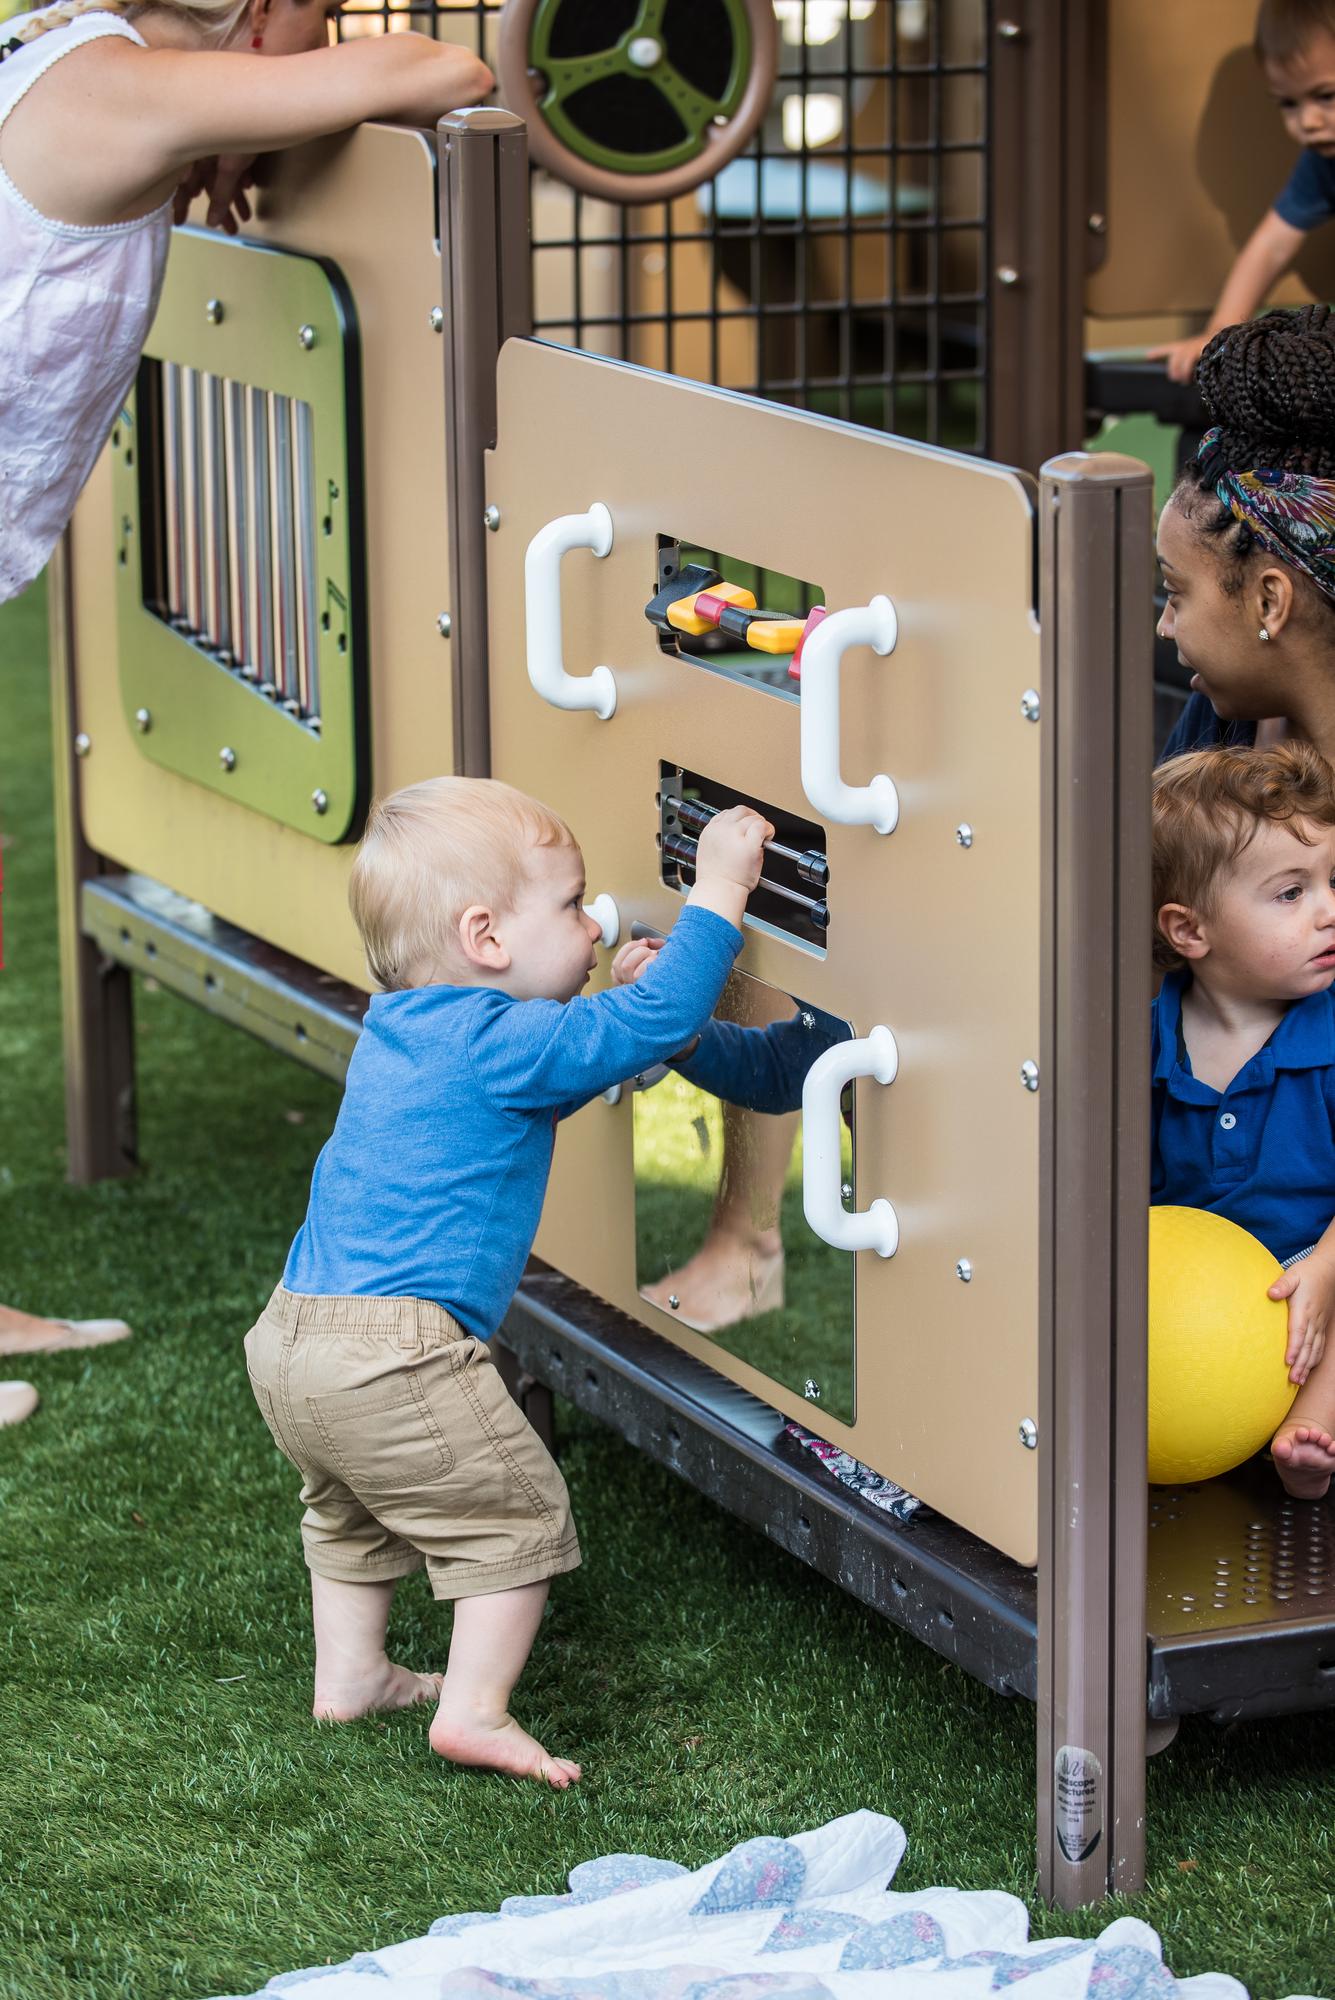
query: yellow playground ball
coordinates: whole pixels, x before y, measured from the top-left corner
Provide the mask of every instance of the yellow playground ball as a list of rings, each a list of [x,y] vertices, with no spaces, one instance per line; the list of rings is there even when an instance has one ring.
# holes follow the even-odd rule
[[[1273,1255],[1247,1231],[1220,1216],[1193,1208],[1161,1206],[1150,1209],[1149,1253],[1148,1476],[1152,1484],[1176,1484],[1208,1480],[1236,1466],[1266,1445],[1296,1394],[1286,1369],[1287,1301],[1272,1301],[1265,1295],[1281,1269]]]

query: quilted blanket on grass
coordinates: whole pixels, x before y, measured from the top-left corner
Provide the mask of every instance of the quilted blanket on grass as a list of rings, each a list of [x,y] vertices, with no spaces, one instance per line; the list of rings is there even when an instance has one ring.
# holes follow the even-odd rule
[[[895,1820],[864,1810],[792,1838],[753,1838],[695,1871],[643,1855],[608,1855],[573,1869],[567,1894],[508,1898],[497,1912],[444,1915],[421,1938],[356,1955],[342,1964],[276,1974],[262,1990],[264,1997],[297,1994],[301,2000],[980,2000],[1023,1983],[1029,2000],[1247,2000],[1241,1984],[1219,1973],[1179,1980],[1163,1965],[1157,1933],[1141,1921],[1121,1917],[1094,1939],[1029,1941],[1026,1908],[1009,1893],[930,1888],[900,1895],[888,1887],[906,1848],[905,1832]]]

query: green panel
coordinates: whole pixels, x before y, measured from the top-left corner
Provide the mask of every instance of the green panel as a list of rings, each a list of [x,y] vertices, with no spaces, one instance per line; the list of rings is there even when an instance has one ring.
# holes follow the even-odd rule
[[[112,440],[118,543],[117,593],[120,687],[125,714],[145,757],[329,844],[357,831],[369,768],[361,543],[358,350],[351,302],[335,271],[317,259],[189,229],[176,231],[162,297],[133,399]],[[236,602],[225,582],[186,601],[170,586],[196,548],[254,597],[266,568],[255,559],[260,495],[243,452],[210,455],[187,425],[174,481],[166,473],[174,368],[291,402],[283,438],[307,440],[312,476],[271,490],[272,515],[286,528],[296,521],[289,585],[300,584],[303,525],[309,551],[306,592],[285,588],[276,554],[268,572],[286,613],[264,629],[312,633],[303,688],[260,665],[259,642],[239,648],[234,617],[208,615],[218,596]],[[188,551],[184,563],[171,563],[168,515],[187,525],[173,545]],[[265,399],[251,394],[244,402],[247,434]],[[216,470],[218,505],[207,499],[210,466]],[[227,564],[225,551],[247,545],[245,560]],[[308,514],[290,500],[304,491],[314,503]]]

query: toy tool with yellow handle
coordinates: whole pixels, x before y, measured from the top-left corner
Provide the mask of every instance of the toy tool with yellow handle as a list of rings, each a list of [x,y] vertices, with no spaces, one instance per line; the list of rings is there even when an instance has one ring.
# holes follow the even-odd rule
[[[694,638],[716,630],[756,651],[772,655],[792,655],[800,644],[804,630],[804,620],[758,607],[753,593],[698,565],[684,565],[675,583],[668,584],[646,607],[646,616],[661,629]]]

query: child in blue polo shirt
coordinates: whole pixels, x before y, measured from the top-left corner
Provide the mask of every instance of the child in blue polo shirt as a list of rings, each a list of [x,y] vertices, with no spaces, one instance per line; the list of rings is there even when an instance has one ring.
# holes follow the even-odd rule
[[[1289,137],[1302,148],[1289,179],[1236,257],[1205,331],[1148,351],[1150,359],[1164,359],[1171,379],[1184,383],[1193,379],[1199,355],[1216,332],[1251,318],[1296,259],[1309,232],[1335,217],[1335,0],[1262,0],[1255,28],[1254,51]]]
[[[303,1546],[311,1577],[317,1717],[341,1722],[375,1710],[437,1701],[429,1741],[441,1756],[566,1788],[581,1776],[578,1763],[552,1756],[509,1715],[508,1701],[535,1638],[551,1579],[581,1560],[563,1477],[501,1381],[487,1350],[508,1306],[539,1225],[557,1120],[609,1086],[681,1051],[709,1020],[742,941],[739,927],[772,827],[744,806],[720,813],[701,834],[694,884],[667,942],[642,981],[584,998],[600,927],[584,910],[585,866],[569,828],[543,804],[495,781],[443,777],[405,788],[374,807],[350,879],[350,901],[376,983],[333,1132],[314,1168],[308,1211],[271,1301],[245,1340],[250,1384],[277,1445],[303,1475]],[[386,1656],[386,1625],[397,1579],[424,1567],[433,1595],[456,1604],[445,1677],[409,1671]]]
[[[1152,1202],[1211,1210],[1247,1229],[1286,1266],[1268,1296],[1289,1302],[1287,1363],[1298,1392],[1270,1447],[1282,1483],[1295,1497],[1320,1498],[1335,1468],[1335,1342],[1327,1339],[1335,1314],[1335,886],[1335,774],[1311,746],[1296,740],[1268,750],[1207,750],[1174,758],[1155,773],[1153,809],[1155,961],[1167,974],[1153,1008]]]

